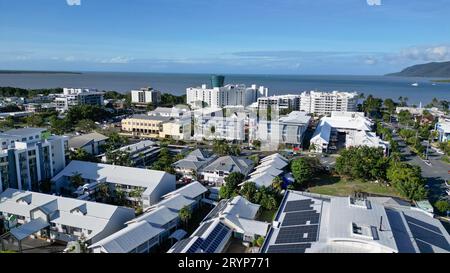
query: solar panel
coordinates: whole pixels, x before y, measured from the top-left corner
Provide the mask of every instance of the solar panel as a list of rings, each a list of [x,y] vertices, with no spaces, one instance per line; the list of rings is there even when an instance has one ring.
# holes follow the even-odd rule
[[[213,222],[207,222],[203,224],[202,224],[193,235],[194,236],[201,236],[201,234],[202,234],[210,227]]]
[[[213,218],[227,205],[228,201],[229,200],[221,200],[208,214],[204,219],[203,221],[206,221]]]
[[[309,224],[318,224],[319,222],[319,218],[320,214],[315,211],[303,211],[301,212],[296,212],[286,213],[282,223],[282,227],[283,226],[306,225],[309,220]]]
[[[213,253],[217,248],[220,244],[229,230],[229,228],[223,224],[222,223],[218,223],[217,225],[211,232],[201,245],[201,247],[205,252],[209,253]]]
[[[285,208],[284,207],[284,212],[288,212],[301,211],[310,210],[314,209],[310,206],[315,203],[310,199],[304,199],[306,200],[301,200],[291,201],[287,202]]]
[[[201,238],[197,238],[197,239],[194,243],[186,252],[187,253],[194,253],[198,250],[201,245],[203,241]]]
[[[416,241],[416,242],[419,249],[421,253],[434,253],[432,246],[419,240]]]
[[[424,222],[414,218],[410,217],[406,215],[405,214],[405,218],[407,221],[408,222],[415,224],[424,228],[426,228],[440,234],[442,234],[441,230],[437,227],[428,223]]]
[[[173,253],[178,253],[183,252],[181,251],[185,248],[184,247],[188,245],[190,241],[192,241],[193,238],[188,238],[186,239],[182,240],[178,242],[172,246],[173,249]]]
[[[317,240],[318,225],[309,225],[305,226],[300,226],[290,227],[280,228],[277,238],[275,242],[276,244],[291,243],[296,243],[313,242]]]
[[[268,247],[267,253],[304,253],[306,249],[311,247],[311,245],[310,243],[306,243],[304,244],[298,244],[278,245],[273,245]]]
[[[450,251],[450,245],[444,236],[441,235],[424,228],[416,225],[414,224],[410,224],[409,227],[412,233],[414,238],[434,246]]]

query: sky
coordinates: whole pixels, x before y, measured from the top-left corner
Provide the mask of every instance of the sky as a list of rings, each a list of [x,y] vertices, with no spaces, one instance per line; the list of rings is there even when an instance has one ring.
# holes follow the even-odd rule
[[[450,0],[203,0],[0,0],[0,69],[37,70],[151,72],[265,74],[333,74],[378,75],[397,71],[414,64],[450,60]]]

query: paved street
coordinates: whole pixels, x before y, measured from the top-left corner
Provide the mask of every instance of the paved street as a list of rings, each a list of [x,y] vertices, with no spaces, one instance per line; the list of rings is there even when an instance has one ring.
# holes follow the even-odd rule
[[[423,177],[427,180],[427,184],[429,188],[430,194],[430,201],[433,202],[441,198],[446,198],[450,200],[450,196],[446,192],[449,188],[445,185],[445,181],[450,179],[450,176],[448,172],[450,169],[450,165],[440,160],[442,155],[438,154],[432,149],[429,150],[429,159],[430,165],[426,164],[419,156],[411,154],[411,150],[401,138],[394,132],[394,140],[399,143],[400,150],[403,155],[405,155],[405,159],[408,163],[422,167],[421,168]],[[397,131],[399,127],[393,127],[392,125],[384,124],[391,128],[396,128]]]

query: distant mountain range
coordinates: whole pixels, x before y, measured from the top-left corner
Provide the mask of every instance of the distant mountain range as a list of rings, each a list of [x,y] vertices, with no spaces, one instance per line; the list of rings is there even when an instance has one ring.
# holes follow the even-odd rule
[[[450,61],[448,62],[434,62],[423,64],[416,65],[408,67],[401,71],[402,72],[388,74],[385,76],[392,76],[415,77],[431,77],[450,78]]]

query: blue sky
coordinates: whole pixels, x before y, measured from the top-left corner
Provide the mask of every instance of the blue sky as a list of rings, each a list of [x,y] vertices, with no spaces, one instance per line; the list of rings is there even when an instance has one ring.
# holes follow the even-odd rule
[[[205,0],[81,0],[80,6],[69,6],[66,0],[0,0],[0,69],[108,71],[223,73],[326,74],[382,74],[396,71],[411,64],[450,60],[450,1],[446,0]]]

